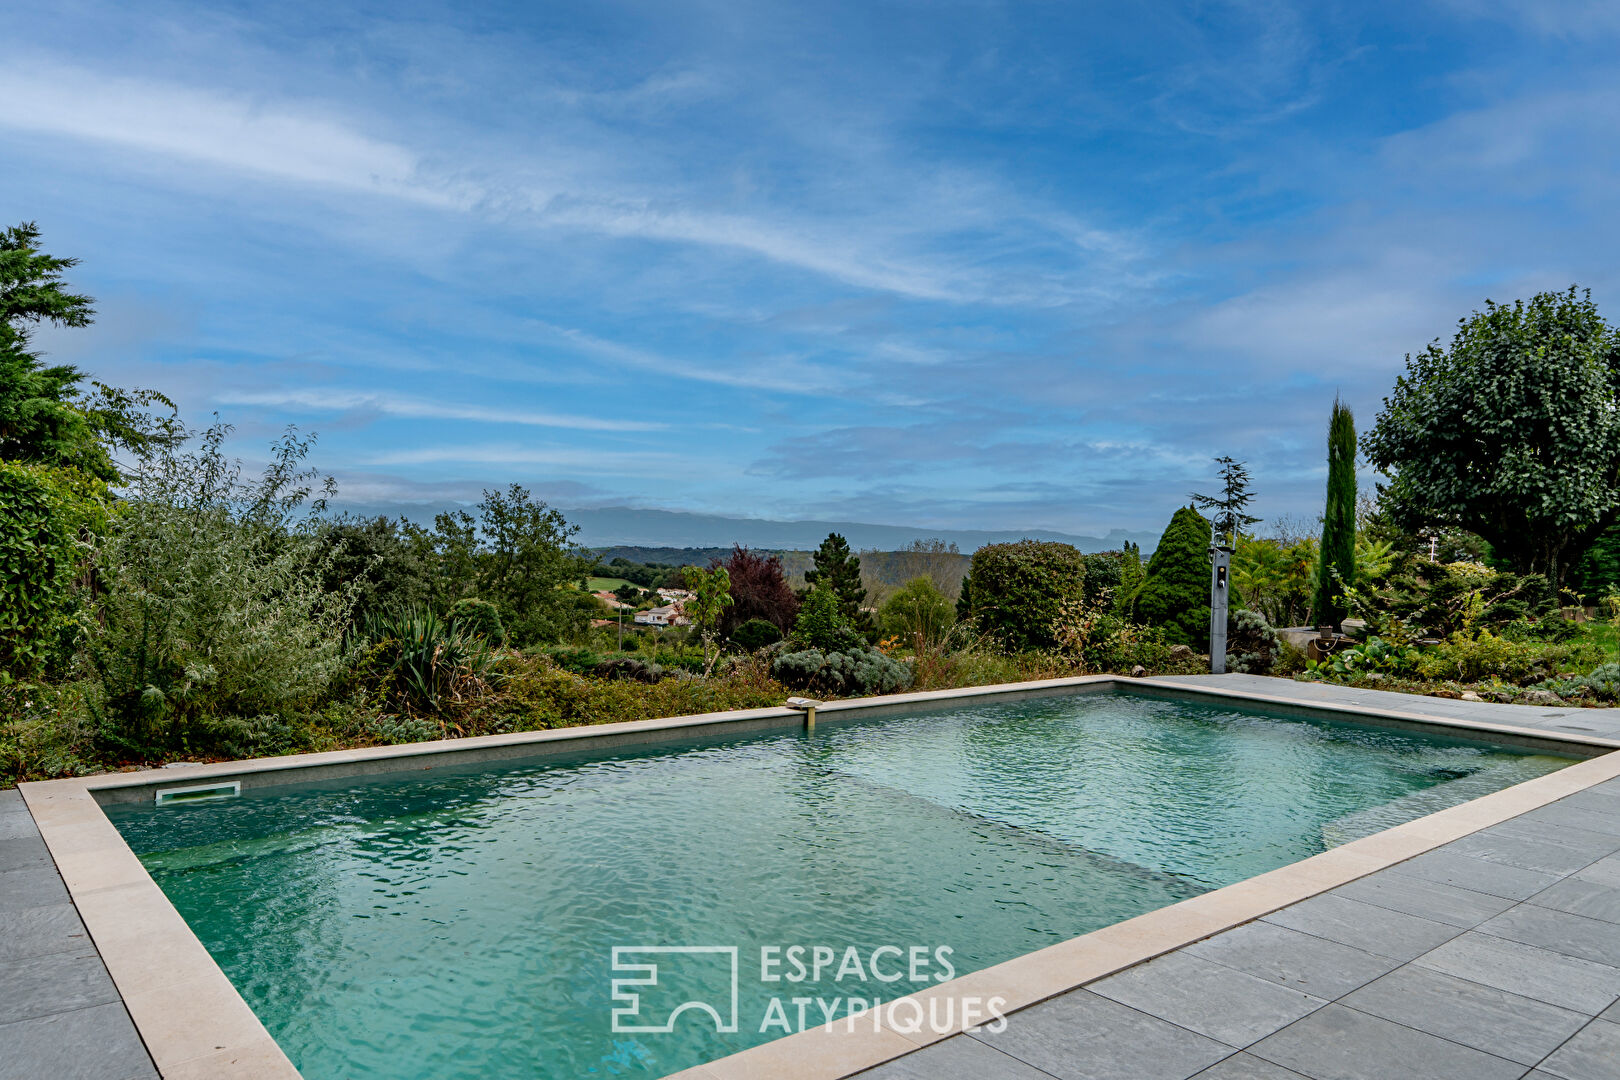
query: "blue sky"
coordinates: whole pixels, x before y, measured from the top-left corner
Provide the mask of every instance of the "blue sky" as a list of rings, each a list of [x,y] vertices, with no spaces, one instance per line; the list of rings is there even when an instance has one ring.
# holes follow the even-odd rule
[[[47,349],[110,382],[167,390],[195,423],[219,411],[249,459],[287,422],[320,433],[318,460],[357,504],[440,506],[514,480],[562,506],[625,505],[774,518],[827,517],[944,528],[1158,529],[1191,489],[1208,489],[1213,455],[1247,459],[1266,515],[1314,516],[1321,501],[1326,414],[1339,391],[1369,426],[1403,359],[1482,303],[1580,283],[1617,316],[1620,4],[1497,1],[1324,4],[970,3],[275,4],[63,3],[5,6],[9,58],[0,71],[0,218],[38,220],[50,251],[82,257],[75,281],[100,301],[96,327],[43,337]]]

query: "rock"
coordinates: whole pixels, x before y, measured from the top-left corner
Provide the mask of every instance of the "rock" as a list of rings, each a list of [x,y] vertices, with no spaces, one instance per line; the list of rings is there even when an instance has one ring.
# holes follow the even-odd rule
[[[1555,706],[1563,704],[1563,700],[1556,694],[1550,691],[1542,689],[1531,689],[1524,692],[1518,700],[1522,704],[1538,706]]]
[[[1476,702],[1483,702],[1485,699],[1478,694],[1472,691],[1464,691],[1459,695],[1460,700]]]
[[[1184,645],[1176,645],[1171,648],[1169,658],[1174,661],[1182,661],[1191,659],[1196,655],[1191,647]]]
[[[1131,669],[1130,676],[1138,678],[1144,677],[1147,675],[1147,671],[1144,666],[1137,664]]]
[[[1433,696],[1448,699],[1458,699],[1462,696],[1458,691],[1442,687],[1428,692],[1428,696]]]
[[[1385,674],[1378,672],[1367,672],[1362,675],[1363,681],[1374,683],[1384,681],[1386,677]]]

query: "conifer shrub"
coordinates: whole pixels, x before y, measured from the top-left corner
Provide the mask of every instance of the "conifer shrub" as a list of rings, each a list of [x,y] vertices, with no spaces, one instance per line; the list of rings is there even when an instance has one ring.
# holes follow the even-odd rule
[[[1167,642],[1206,650],[1209,639],[1210,546],[1212,531],[1209,522],[1189,506],[1175,512],[1147,566],[1145,579],[1137,595],[1135,606],[1136,617],[1143,623],[1162,628]],[[1238,601],[1234,595],[1230,600],[1235,607]]]

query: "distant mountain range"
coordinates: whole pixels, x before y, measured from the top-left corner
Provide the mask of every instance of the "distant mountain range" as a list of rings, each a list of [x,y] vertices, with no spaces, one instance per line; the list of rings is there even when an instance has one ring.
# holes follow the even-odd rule
[[[568,521],[581,527],[577,542],[592,548],[621,547],[666,548],[728,548],[733,544],[772,550],[814,550],[830,532],[841,533],[855,550],[898,550],[915,540],[936,538],[955,543],[965,555],[987,544],[1028,539],[1066,541],[1086,553],[1119,548],[1126,540],[1139,544],[1145,556],[1156,546],[1158,534],[1115,529],[1100,537],[1039,529],[979,530],[946,529],[837,521],[811,520],[782,521],[623,507],[563,510]]]

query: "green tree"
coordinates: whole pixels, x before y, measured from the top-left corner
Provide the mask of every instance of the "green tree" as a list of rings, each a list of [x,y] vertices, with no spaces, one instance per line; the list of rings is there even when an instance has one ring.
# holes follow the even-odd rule
[[[823,585],[836,596],[845,617],[853,627],[864,630],[871,620],[862,608],[867,594],[861,580],[861,563],[859,557],[853,555],[846,539],[838,533],[830,533],[813,555],[813,567],[805,571],[805,581],[810,590]]]
[[[1244,528],[1261,520],[1246,513],[1246,508],[1255,496],[1249,487],[1250,479],[1245,463],[1227,456],[1213,459],[1221,467],[1219,473],[1223,483],[1221,496],[1211,496],[1194,493],[1190,496],[1198,510],[1215,510],[1212,520],[1213,533],[1219,535],[1222,545],[1233,546]]]
[[[878,615],[883,634],[900,638],[919,651],[939,644],[955,622],[955,608],[928,576],[918,576],[905,583],[885,601]]]
[[[1349,612],[1343,601],[1343,586],[1355,586],[1357,578],[1356,545],[1357,485],[1356,472],[1356,436],[1352,412],[1336,396],[1331,415],[1328,437],[1328,468],[1326,498],[1312,608],[1312,616],[1316,625],[1332,625],[1336,630]]]
[[[972,618],[1010,650],[1047,649],[1056,645],[1053,628],[1065,601],[1084,601],[1085,559],[1073,545],[1025,539],[1019,542],[987,545],[974,552],[957,606],[958,618]]]
[[[74,615],[79,611],[77,578],[87,556],[92,531],[104,521],[105,486],[75,470],[0,461],[0,681],[29,677],[72,647]]]
[[[1120,579],[1113,597],[1113,607],[1116,614],[1125,615],[1132,611],[1146,575],[1145,568],[1141,558],[1139,545],[1127,540],[1122,546],[1120,564]]]
[[[1402,527],[1455,526],[1480,535],[1502,561],[1520,573],[1541,573],[1560,586],[1573,563],[1620,514],[1620,336],[1603,320],[1589,296],[1573,287],[1565,293],[1543,293],[1508,306],[1486,302],[1486,310],[1462,321],[1449,349],[1436,341],[1416,357],[1412,356],[1362,446],[1372,464],[1390,478],[1381,502]]]
[[[722,615],[733,603],[728,572],[722,565],[706,570],[696,567],[688,568],[685,578],[688,587],[695,595],[683,604],[683,611],[699,632],[703,645],[705,660],[704,675],[710,674],[718,655],[715,643]]]
[[[1146,576],[1135,603],[1135,615],[1144,623],[1163,628],[1166,642],[1206,648],[1209,637],[1210,546],[1212,534],[1210,523],[1192,507],[1177,509],[1146,567]],[[1233,607],[1238,606],[1234,596]]]
[[[32,333],[42,322],[62,327],[88,327],[94,314],[91,297],[69,291],[63,277],[79,260],[49,256],[38,249],[39,230],[32,222],[0,229],[0,459],[76,469],[107,483],[120,478],[110,450],[117,447],[137,449],[158,440],[172,444],[182,435],[172,417],[173,403],[155,391],[124,391],[93,383],[95,392],[87,395],[79,388],[85,376],[71,365],[46,366],[31,348]],[[144,411],[156,402],[168,407],[171,416],[157,421]]]

